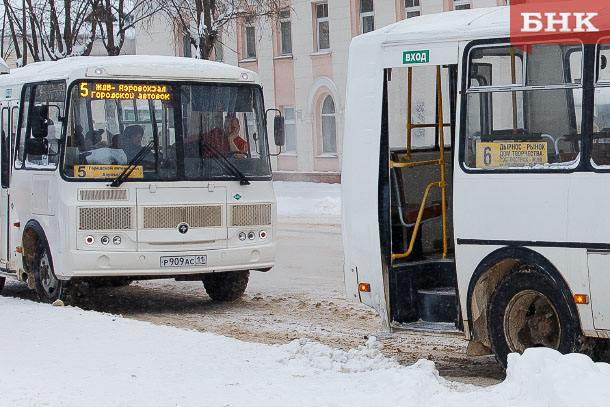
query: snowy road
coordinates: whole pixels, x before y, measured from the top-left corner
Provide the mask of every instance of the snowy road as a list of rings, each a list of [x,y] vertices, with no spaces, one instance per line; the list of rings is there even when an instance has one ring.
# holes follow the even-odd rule
[[[388,335],[381,333],[380,320],[373,310],[361,304],[353,303],[345,298],[343,284],[341,231],[338,225],[318,225],[281,222],[277,235],[279,247],[276,267],[268,273],[253,272],[247,291],[242,299],[234,303],[217,303],[210,301],[200,282],[178,282],[170,280],[136,282],[125,288],[100,288],[90,293],[88,297],[80,299],[77,305],[85,309],[107,312],[160,325],[167,325],[215,333],[251,342],[282,344],[298,338],[307,338],[344,350],[364,345],[368,337],[375,335],[384,346],[383,353],[406,365],[423,358],[434,361],[442,376],[464,382],[485,385],[495,383],[505,377],[491,357],[466,357],[466,343],[460,335],[423,334],[410,332]],[[2,295],[33,299],[35,295],[22,284],[8,281]]]

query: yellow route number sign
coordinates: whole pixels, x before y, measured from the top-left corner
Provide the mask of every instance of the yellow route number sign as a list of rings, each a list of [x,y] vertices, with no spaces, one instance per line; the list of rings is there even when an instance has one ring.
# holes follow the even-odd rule
[[[476,168],[491,168],[518,167],[542,165],[548,162],[547,142],[476,142]]]
[[[75,165],[75,178],[117,178],[127,166],[125,165]],[[143,178],[143,166],[136,166],[128,178]]]

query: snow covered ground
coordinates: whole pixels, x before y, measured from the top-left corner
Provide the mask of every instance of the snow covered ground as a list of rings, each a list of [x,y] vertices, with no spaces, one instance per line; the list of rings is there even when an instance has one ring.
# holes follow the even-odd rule
[[[307,182],[284,182],[278,181],[273,183],[277,198],[278,216],[280,221],[289,222],[302,222],[320,224],[340,224],[341,202],[340,184],[309,183]]]
[[[507,378],[502,384],[485,388],[451,382],[440,378],[432,362],[423,359],[411,366],[402,366],[381,354],[379,342],[372,338],[362,347],[345,352],[318,343],[299,340],[283,345],[254,344],[211,334],[166,327],[71,307],[57,307],[11,298],[0,297],[0,343],[5,344],[0,361],[0,405],[5,406],[213,406],[358,406],[382,405],[441,407],[482,406],[606,406],[610,397],[610,365],[593,362],[585,356],[576,354],[564,356],[548,349],[532,349],[521,356],[511,355]]]
[[[0,359],[0,407],[37,406],[264,406],[360,406],[383,405],[441,407],[504,406],[607,406],[610,395],[610,365],[592,362],[588,357],[576,354],[563,356],[548,349],[530,349],[522,356],[510,355],[506,381],[494,386],[481,387],[448,381],[440,377],[432,361],[422,360],[410,366],[403,366],[382,354],[380,342],[371,337],[365,346],[346,351],[302,339],[279,345],[246,342],[213,334],[159,325],[71,307],[55,307],[16,298],[0,297],[0,344],[4,345]],[[338,223],[340,218],[340,185],[275,182],[278,199],[278,216],[285,221]],[[191,318],[202,319],[202,315],[193,314]]]

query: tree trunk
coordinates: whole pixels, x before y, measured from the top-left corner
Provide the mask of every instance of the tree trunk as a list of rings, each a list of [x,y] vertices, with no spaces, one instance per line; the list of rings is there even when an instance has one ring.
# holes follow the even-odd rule
[[[5,11],[8,15],[9,26],[11,33],[11,37],[15,48],[15,52],[17,59],[22,58],[21,48],[19,47],[19,43],[13,20],[14,16],[14,12],[11,5],[10,6],[9,0],[3,0],[4,7]]]
[[[30,29],[32,40],[29,46],[30,46],[35,63],[41,61],[39,46],[38,42],[37,27],[35,19],[35,14],[33,9],[31,0],[26,0],[30,13],[29,17],[30,23]]]

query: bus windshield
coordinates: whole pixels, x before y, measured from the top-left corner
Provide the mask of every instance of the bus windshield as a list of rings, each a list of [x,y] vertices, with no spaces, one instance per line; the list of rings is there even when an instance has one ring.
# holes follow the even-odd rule
[[[111,180],[117,178],[133,161],[137,162],[126,181],[219,180],[234,180],[243,177],[253,180],[270,179],[270,168],[261,89],[254,85],[207,84],[158,82],[83,81],[72,85],[62,170],[65,177],[81,180]]]

